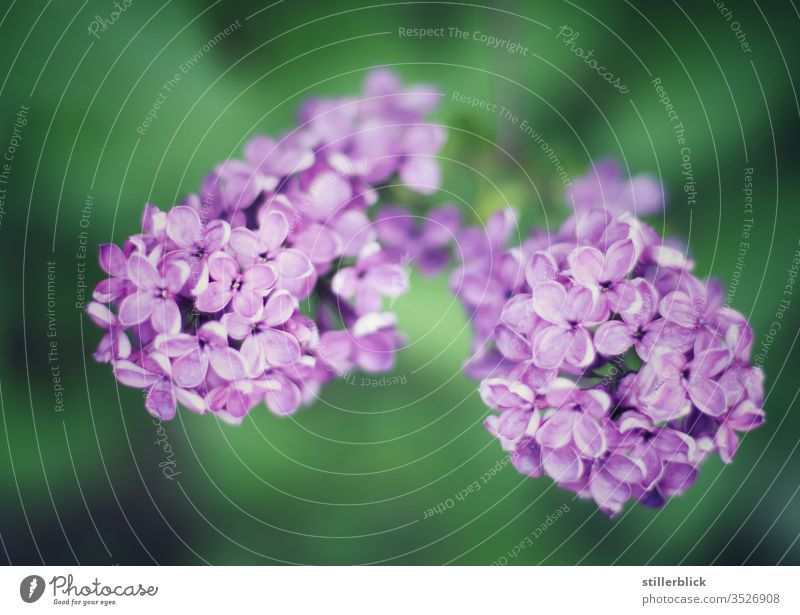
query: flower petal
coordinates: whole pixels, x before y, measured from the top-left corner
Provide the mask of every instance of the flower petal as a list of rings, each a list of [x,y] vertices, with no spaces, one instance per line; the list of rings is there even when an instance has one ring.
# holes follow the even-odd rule
[[[554,281],[540,283],[533,291],[533,306],[534,310],[539,317],[549,322],[556,324],[565,324],[565,319],[563,313],[566,304],[567,296],[567,292],[562,285]]]
[[[532,347],[532,359],[535,365],[543,369],[554,369],[560,367],[573,340],[573,336],[569,331],[557,326],[551,326],[542,330],[535,335]]]
[[[732,357],[731,353],[727,349],[721,348],[712,348],[695,355],[689,365],[692,375],[700,375],[711,378],[718,375],[730,364]]]
[[[281,387],[277,390],[267,390],[264,396],[266,404],[270,411],[280,416],[286,416],[295,412],[299,407],[302,400],[300,389],[290,379],[280,376],[277,377]]]
[[[315,265],[326,266],[330,264],[335,258],[341,254],[342,248],[341,242],[337,234],[326,227],[318,224],[313,224],[301,232],[294,236],[292,243],[293,246],[303,252]]]
[[[500,352],[507,358],[513,361],[524,361],[532,358],[530,345],[524,337],[509,327],[500,324],[495,330],[493,336]]]
[[[603,465],[604,469],[615,479],[620,482],[635,484],[643,481],[647,473],[647,469],[643,462],[639,460],[619,454],[611,454]]]
[[[253,393],[252,387],[247,380],[241,383],[229,383],[228,388],[227,397],[225,403],[225,410],[234,417],[243,417],[248,413],[256,402],[256,398]]]
[[[196,347],[194,350],[175,360],[172,365],[172,377],[176,385],[183,388],[190,388],[199,386],[205,378],[208,366],[208,357]]]
[[[320,221],[325,221],[335,212],[349,202],[352,196],[352,189],[350,183],[338,174],[331,172],[327,172],[318,175],[314,178],[309,187],[310,198],[308,204],[309,213],[316,219]]]
[[[636,254],[633,241],[629,239],[624,239],[614,243],[607,249],[602,275],[602,281],[606,282],[622,280],[632,270],[636,262]]]
[[[583,455],[592,458],[598,458],[607,451],[607,443],[605,435],[596,420],[585,414],[579,414],[575,420],[573,430],[574,441],[577,448]]]
[[[532,439],[517,447],[510,456],[512,463],[519,473],[532,477],[537,477],[541,476],[542,469],[541,464],[541,449]]]
[[[155,290],[162,284],[162,279],[153,265],[149,260],[138,253],[134,253],[129,258],[127,262],[127,276],[139,289],[146,290]]]
[[[749,400],[745,400],[732,409],[726,421],[730,426],[738,431],[750,431],[762,425],[765,420],[765,415],[764,411]]]
[[[402,166],[400,172],[400,179],[411,189],[422,194],[429,195],[434,193],[441,185],[442,180],[440,167],[435,158],[426,156],[421,156],[417,155],[409,158]]]
[[[640,302],[636,302],[635,306],[630,306],[620,312],[622,319],[627,323],[636,327],[642,327],[652,321],[658,308],[658,293],[652,284],[642,278],[638,278],[629,282],[636,291]],[[638,306],[638,310],[631,309]]]
[[[365,281],[381,294],[386,296],[395,297],[400,295],[406,291],[408,287],[408,274],[403,266],[392,264],[375,265],[370,268],[365,277]]]
[[[278,249],[286,239],[290,231],[290,226],[287,217],[283,212],[276,210],[270,210],[261,217],[257,238],[260,252],[265,253],[271,253]]]
[[[726,404],[725,393],[718,383],[710,379],[700,376],[695,376],[690,379],[689,386],[689,395],[692,401],[700,411],[713,417],[721,416],[726,410]]]
[[[572,442],[573,436],[573,429],[579,413],[569,410],[555,412],[544,421],[536,433],[535,438],[538,443],[545,447],[556,449],[566,446]]]
[[[212,278],[219,282],[226,282],[229,284],[240,274],[240,267],[234,258],[224,252],[218,251],[211,254],[208,260],[209,272]]]
[[[175,334],[179,333],[181,329],[181,314],[176,302],[170,299],[163,299],[156,302],[150,317],[151,323],[156,332],[160,333]]]
[[[104,329],[108,329],[117,324],[117,319],[107,306],[92,300],[86,307],[85,310],[88,316],[99,326]]]
[[[252,291],[246,287],[234,295],[232,302],[233,312],[239,315],[246,320],[252,320],[261,313],[264,304],[263,299],[260,295]]]
[[[115,378],[123,385],[138,388],[147,388],[164,377],[153,373],[130,361],[124,360],[115,361],[113,369]]]
[[[569,261],[573,278],[579,283],[589,287],[595,286],[600,282],[604,267],[604,258],[602,253],[596,248],[588,246],[578,246],[569,255]]]
[[[235,381],[243,379],[248,376],[248,364],[240,352],[230,347],[214,348],[209,351],[208,355],[210,363],[216,374],[225,380],[230,381]]]
[[[231,227],[226,221],[217,219],[209,222],[204,231],[202,243],[206,252],[211,253],[221,250],[227,245],[231,235]]]
[[[174,391],[176,401],[191,411],[198,414],[202,414],[208,411],[206,400],[200,395],[198,393],[181,388],[175,388]]]
[[[288,365],[299,360],[301,353],[299,344],[296,338],[287,332],[276,329],[266,329],[257,335],[258,341],[266,359],[269,365],[276,366]]]
[[[659,311],[665,319],[686,328],[693,328],[697,322],[701,314],[698,312],[699,308],[695,306],[690,296],[683,292],[679,291],[674,291],[667,294],[661,301],[659,307]]]
[[[262,325],[269,327],[273,327],[284,324],[293,314],[296,308],[296,303],[289,291],[279,290],[269,296],[263,311]]]
[[[543,252],[536,252],[527,264],[525,268],[525,277],[528,284],[532,289],[542,282],[551,281],[555,280],[558,274],[558,268],[551,256]]]
[[[480,384],[479,391],[482,399],[487,406],[500,410],[516,409],[529,407],[534,396],[533,392],[527,385],[514,381],[510,381],[504,378],[486,378]]]
[[[162,420],[168,420],[173,419],[177,411],[177,404],[172,383],[165,379],[163,379],[153,385],[149,390],[145,401],[145,405],[150,414]]]
[[[207,289],[196,298],[195,303],[196,308],[203,312],[213,313],[221,310],[229,303],[233,296],[229,283],[221,282],[213,282],[208,285]]]
[[[663,494],[667,496],[679,495],[691,486],[694,482],[697,476],[697,469],[690,465],[677,462],[669,462],[664,465],[663,476],[658,485]]]
[[[359,279],[358,272],[355,267],[346,267],[338,271],[333,277],[331,281],[331,288],[333,292],[345,298],[351,298],[356,292]]]
[[[614,516],[620,512],[630,497],[631,491],[628,485],[617,480],[606,471],[604,467],[598,470],[593,470],[589,482],[589,490],[598,507],[609,515]]]
[[[607,356],[615,356],[623,354],[633,345],[634,339],[629,328],[624,322],[618,321],[609,321],[599,326],[594,335],[594,344],[597,351],[601,354]]]
[[[149,292],[137,292],[126,297],[120,305],[118,316],[120,322],[123,326],[127,327],[138,324],[148,319],[160,301]]]
[[[172,294],[177,294],[181,290],[191,274],[191,267],[188,262],[181,260],[172,260],[167,262],[165,266],[164,283],[167,290]]]
[[[168,213],[166,231],[169,238],[180,247],[186,249],[191,249],[200,242],[202,231],[202,226],[200,218],[196,211],[190,207],[186,206],[176,206]]]
[[[732,462],[739,445],[739,439],[734,430],[728,423],[723,421],[714,437],[714,441],[722,461],[727,464]]]
[[[313,267],[307,256],[298,250],[290,249],[281,250],[275,258],[275,262],[278,268],[278,273],[281,284],[292,280],[305,279],[313,273]]]
[[[494,427],[494,433],[500,438],[507,440],[517,440],[525,435],[528,426],[531,421],[532,411],[529,409],[519,409],[515,410],[507,410],[501,413],[498,418]]]
[[[257,236],[251,230],[244,227],[237,227],[231,231],[230,238],[228,242],[228,247],[247,261],[255,261],[259,256],[259,244]]]
[[[99,261],[101,267],[105,272],[114,277],[123,278],[127,277],[127,261],[123,252],[116,244],[111,243],[107,244],[101,244],[99,247]]]
[[[571,324],[588,322],[590,320],[600,320],[601,322],[606,320],[606,313],[600,314],[600,310],[597,309],[599,302],[596,302],[592,293],[588,288],[580,286],[573,286],[568,292],[562,310],[563,318]]]
[[[114,301],[127,290],[130,284],[127,279],[121,278],[108,277],[100,280],[93,292],[93,299],[98,302],[103,303],[109,303]]]
[[[587,329],[583,327],[579,327],[575,331],[568,334],[570,339],[565,356],[565,361],[571,365],[578,368],[584,368],[589,366],[594,360],[596,356],[595,349],[590,335]]]
[[[256,264],[244,272],[242,276],[243,283],[242,288],[250,290],[261,296],[266,296],[269,292],[274,287],[278,277],[275,268],[272,264]]]
[[[558,483],[569,483],[577,481],[583,475],[584,469],[584,465],[582,461],[575,451],[568,447],[555,449],[542,448],[542,462],[545,472]]]

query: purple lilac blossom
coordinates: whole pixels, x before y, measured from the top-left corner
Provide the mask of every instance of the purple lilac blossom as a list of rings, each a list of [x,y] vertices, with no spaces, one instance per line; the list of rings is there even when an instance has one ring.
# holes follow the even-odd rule
[[[298,127],[278,140],[258,135],[244,147],[244,160],[226,160],[205,178],[200,189],[166,212],[147,204],[142,219],[142,232],[129,237],[122,245],[100,245],[100,265],[108,275],[97,286],[86,312],[105,333],[93,357],[112,366],[119,383],[147,390],[145,406],[152,415],[165,420],[174,417],[179,404],[198,414],[210,413],[236,424],[261,401],[276,415],[289,415],[315,398],[324,382],[356,368],[375,373],[392,369],[396,350],[403,343],[394,314],[385,310],[384,298],[392,299],[407,289],[407,273],[394,245],[385,248],[370,220],[381,183],[393,180],[425,195],[439,189],[440,173],[436,157],[446,138],[444,129],[425,121],[425,115],[437,105],[441,95],[429,85],[403,86],[392,72],[380,69],[369,73],[360,96],[311,100],[301,107]],[[431,249],[441,246],[442,240],[429,230],[426,240]]]
[[[385,206],[376,214],[375,225],[377,236],[386,251],[401,261],[412,265],[424,275],[428,276],[438,274],[450,264],[452,248],[461,225],[461,214],[455,205],[448,204],[432,208],[422,216],[416,216],[407,210],[396,206]]]
[[[726,464],[732,461],[742,434],[764,423],[762,370],[750,363],[753,333],[744,315],[724,305],[720,284],[698,279],[679,242],[661,239],[653,228],[634,216],[634,210],[649,214],[661,208],[661,188],[646,176],[625,180],[616,165],[606,162],[594,166],[587,177],[577,180],[566,197],[574,212],[555,234],[536,230],[521,242],[513,241],[513,211],[495,213],[483,229],[469,228],[460,231],[459,242],[469,252],[451,277],[451,286],[466,308],[474,327],[473,355],[464,367],[467,374],[481,380],[479,390],[484,402],[498,413],[488,416],[484,425],[501,444],[520,473],[534,477],[545,475],[581,498],[591,499],[609,516],[618,515],[630,499],[648,506],[662,506],[670,496],[682,494],[695,481],[702,461],[715,451]]]
[[[592,164],[587,174],[573,182],[566,191],[566,200],[568,205],[577,212],[595,209],[606,209],[615,214],[628,211],[638,216],[655,214],[664,208],[664,191],[657,179],[650,175],[644,174],[628,178],[624,177],[622,169],[616,161],[604,159]]]

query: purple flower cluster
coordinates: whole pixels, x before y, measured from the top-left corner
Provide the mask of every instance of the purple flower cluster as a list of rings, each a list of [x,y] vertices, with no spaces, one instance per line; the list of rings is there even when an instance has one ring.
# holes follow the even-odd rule
[[[384,311],[384,298],[400,295],[407,288],[407,273],[394,246],[384,247],[366,212],[378,201],[378,188],[392,178],[425,195],[437,190],[441,176],[435,156],[445,141],[444,129],[424,121],[424,116],[437,105],[440,95],[428,85],[404,87],[392,72],[377,69],[369,74],[360,97],[309,100],[301,109],[299,127],[278,140],[257,136],[245,146],[245,160],[227,160],[206,177],[200,191],[166,212],[146,205],[141,232],[128,238],[122,247],[110,243],[100,246],[100,266],[109,275],[96,286],[87,314],[106,332],[94,357],[111,365],[120,384],[146,389],[146,407],[153,416],[171,420],[180,404],[197,413],[212,413],[235,424],[262,400],[275,414],[288,415],[315,397],[322,383],[356,368],[371,372],[389,370],[401,341],[394,314]]]
[[[676,244],[662,240],[653,228],[636,218],[630,210],[639,209],[638,193],[646,204],[645,211],[658,211],[661,191],[647,178],[624,179],[608,163],[575,184],[570,196],[575,211],[555,235],[537,231],[514,247],[505,249],[516,227],[512,212],[495,213],[484,229],[464,228],[458,241],[469,250],[450,282],[468,311],[475,328],[474,354],[465,367],[468,374],[481,379],[480,394],[487,405],[500,412],[487,418],[485,426],[498,439],[520,473],[535,477],[544,474],[582,498],[592,498],[606,514],[617,515],[630,498],[650,506],[662,506],[668,497],[682,493],[695,481],[701,461],[715,450],[724,462],[730,463],[740,442],[737,433],[749,431],[763,424],[763,372],[749,361],[754,335],[743,314],[723,305],[721,287],[713,281],[703,282],[692,274],[693,264]]]

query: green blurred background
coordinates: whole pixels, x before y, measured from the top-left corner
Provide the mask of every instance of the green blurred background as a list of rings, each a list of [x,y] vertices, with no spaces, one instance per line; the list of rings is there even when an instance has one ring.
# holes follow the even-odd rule
[[[790,2],[514,2],[492,4],[317,2],[131,2],[104,31],[90,24],[116,10],[112,1],[49,2],[29,0],[0,8],[2,148],[16,144],[6,179],[0,229],[3,275],[0,375],[0,559],[17,564],[197,564],[342,563],[677,564],[800,563],[800,487],[797,340],[800,299],[783,293],[800,234],[798,155],[798,14]],[[167,207],[195,188],[214,163],[241,151],[243,141],[255,132],[278,134],[292,126],[296,106],[308,94],[355,94],[368,67],[391,65],[406,81],[433,81],[445,94],[435,118],[452,129],[444,155],[444,189],[433,202],[457,201],[483,218],[506,203],[516,206],[525,225],[553,226],[564,218],[561,179],[544,149],[498,111],[502,105],[539,132],[573,179],[596,157],[618,157],[630,171],[658,173],[671,196],[666,214],[651,221],[663,232],[687,237],[700,274],[732,280],[748,218],[754,223],[730,300],[751,318],[759,348],[777,317],[780,299],[789,299],[766,359],[768,424],[745,438],[733,466],[710,458],[694,487],[659,511],[632,506],[613,521],[544,479],[528,481],[504,466],[478,491],[456,498],[503,457],[481,424],[487,410],[459,368],[468,351],[469,329],[443,278],[413,280],[413,290],[394,305],[409,339],[393,374],[402,384],[376,387],[340,382],[326,386],[321,400],[287,420],[257,410],[238,428],[186,412],[159,428],[143,409],[141,391],[117,386],[108,367],[90,359],[101,333],[76,309],[80,232],[88,233],[88,283],[100,278],[95,246],[136,232],[144,202]],[[238,19],[239,26],[201,58],[172,91],[144,135],[136,133],[165,82],[207,42]],[[48,266],[51,260],[63,409],[57,413],[48,352]],[[563,25],[580,34],[575,41],[629,87],[627,94],[613,88],[556,36]],[[683,124],[693,178],[683,175],[681,146],[652,81],[659,78]],[[525,47],[514,55],[471,38],[476,31]],[[445,28],[445,36],[419,39],[399,36],[399,28]],[[520,552],[517,546],[561,507],[569,509]],[[454,101],[454,91],[498,105],[494,112]],[[753,216],[744,209],[747,168],[752,168]],[[450,26],[469,33],[467,39],[449,36]],[[442,504],[446,512],[425,518],[427,510]],[[689,184],[698,192],[694,204],[683,189]],[[16,119],[27,107],[25,127]]]

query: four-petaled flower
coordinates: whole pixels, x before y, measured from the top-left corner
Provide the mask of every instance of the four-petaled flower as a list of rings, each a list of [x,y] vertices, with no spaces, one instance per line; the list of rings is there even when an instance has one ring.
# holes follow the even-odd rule
[[[136,288],[135,292],[125,297],[120,304],[118,316],[119,322],[126,327],[137,325],[146,321],[150,322],[154,330],[160,333],[178,333],[181,327],[181,315],[176,299],[190,275],[190,266],[186,261],[178,259],[167,259],[161,266],[161,272],[146,258],[135,252],[127,260],[127,277]]]

